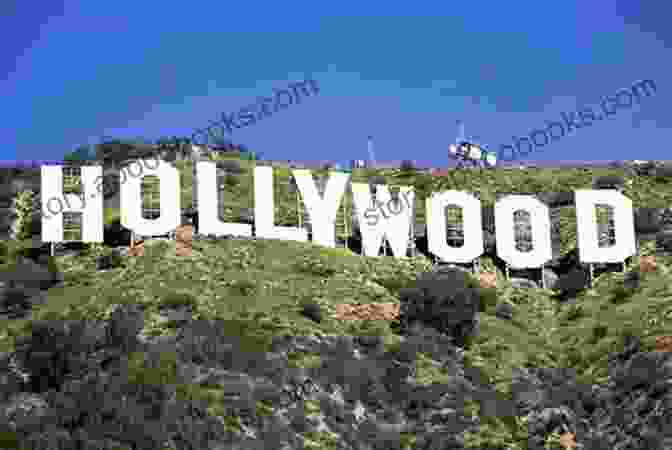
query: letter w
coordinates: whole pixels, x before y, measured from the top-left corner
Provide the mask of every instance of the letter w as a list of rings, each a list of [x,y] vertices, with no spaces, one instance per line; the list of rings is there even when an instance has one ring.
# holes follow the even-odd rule
[[[403,208],[399,214],[388,214],[387,218],[381,215],[379,221],[374,225],[369,225],[364,216],[365,211],[371,207],[371,197],[369,185],[361,183],[352,183],[352,189],[354,203],[357,211],[357,215],[362,237],[362,247],[364,256],[378,256],[384,237],[389,243],[395,258],[406,258],[413,208]],[[377,185],[377,200],[386,206],[391,198],[387,185]],[[411,187],[401,185],[399,194],[407,197],[409,204],[413,205],[414,193]]]

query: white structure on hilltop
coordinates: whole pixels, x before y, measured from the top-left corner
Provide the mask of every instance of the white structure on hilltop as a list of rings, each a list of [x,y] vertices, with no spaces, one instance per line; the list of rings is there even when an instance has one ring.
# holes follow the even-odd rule
[[[467,139],[464,133],[464,124],[458,120],[458,134],[455,143],[449,145],[449,150],[448,154],[449,158],[458,160],[458,166],[461,167],[466,163],[470,163],[473,167],[494,167],[498,161],[495,153],[489,151],[484,145],[474,142],[473,139]]]

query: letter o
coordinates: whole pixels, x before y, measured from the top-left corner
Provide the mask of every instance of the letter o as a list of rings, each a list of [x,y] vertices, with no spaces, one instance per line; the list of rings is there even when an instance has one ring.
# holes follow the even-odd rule
[[[402,212],[403,206],[400,200],[392,198],[388,200],[387,205],[389,212],[394,215],[397,215]],[[392,207],[391,205],[395,205],[394,204],[398,205],[399,209],[399,210],[395,212]]]
[[[530,137],[533,143],[538,147],[542,147],[548,144],[548,136],[545,131],[546,130],[534,130],[530,135]],[[542,134],[544,137],[544,143],[540,144],[536,142],[535,135],[539,135],[537,134]]]
[[[547,130],[551,140],[554,141],[564,137],[565,133],[565,132],[564,128],[562,124],[558,122],[547,122],[548,124]],[[560,128],[561,132],[560,136],[554,136],[552,132],[554,126],[558,126]]]
[[[275,91],[275,104],[274,111],[277,112],[281,109],[285,109],[289,106],[293,104],[293,99],[292,95],[289,91],[282,89],[280,89]],[[285,104],[280,103],[280,95],[281,95],[284,94],[289,97],[289,103]]]
[[[60,199],[56,197],[53,197],[47,201],[47,209],[51,214],[55,215],[60,214],[63,210],[64,208],[62,203]],[[53,200],[57,200],[59,204],[60,208],[61,209],[57,212],[53,212],[50,208],[50,202]]]

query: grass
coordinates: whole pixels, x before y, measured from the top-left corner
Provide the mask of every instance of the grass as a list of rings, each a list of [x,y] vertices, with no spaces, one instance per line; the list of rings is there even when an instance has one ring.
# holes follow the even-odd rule
[[[149,314],[145,333],[156,335],[173,333],[175,327],[155,319],[163,307],[190,306],[196,318],[223,319],[225,331],[240,338],[249,350],[264,351],[274,334],[381,334],[389,347],[397,344],[398,340],[389,325],[383,322],[362,323],[338,321],[330,317],[338,303],[399,302],[399,290],[413,281],[418,274],[431,268],[424,256],[406,260],[363,257],[341,249],[325,249],[312,244],[269,240],[229,240],[217,242],[195,241],[192,257],[176,257],[173,242],[146,242],[146,256],[126,259],[123,265],[109,271],[94,273],[99,247],[80,257],[66,256],[55,258],[65,275],[65,285],[49,290],[47,303],[36,308],[28,319],[1,322],[0,350],[11,350],[15,337],[29,332],[31,320],[46,318],[104,319],[115,303],[142,303]],[[516,289],[500,277],[495,300],[515,305],[514,320],[508,321],[495,317],[492,303],[481,315],[481,333],[464,352],[467,364],[480,368],[503,396],[508,395],[513,366],[574,367],[585,382],[605,381],[607,353],[621,348],[624,335],[639,335],[648,349],[653,348],[655,337],[672,331],[672,286],[669,282],[672,259],[658,257],[659,272],[644,275],[641,287],[631,292],[619,288],[621,274],[613,273],[598,276],[592,288],[579,295],[577,305],[557,305],[550,291]],[[385,171],[389,184],[413,183],[421,192],[415,195],[423,200],[427,192],[455,188],[475,191],[485,203],[494,201],[494,193],[563,191],[589,187],[594,174],[620,174],[619,170],[542,169],[525,171],[511,170],[467,174],[459,187],[455,179],[429,179],[421,174],[405,178],[397,171]],[[624,190],[636,207],[669,205],[672,191],[665,180],[638,179]],[[478,436],[468,438],[477,446],[485,441],[508,444],[521,438],[519,418],[489,423]],[[142,355],[134,355],[132,361],[138,383],[168,382],[175,376],[170,354],[158,369],[144,367]],[[227,203],[228,219],[236,220],[235,210],[249,206],[250,178],[242,175]],[[276,201],[276,224],[296,225],[295,200],[279,186]],[[184,386],[177,388],[181,396],[208,400],[213,414],[222,411],[216,387]],[[418,356],[418,380],[423,383],[445,382],[446,374],[424,355]],[[577,246],[573,208],[565,208],[561,227],[564,253]],[[321,304],[325,318],[319,325],[301,316],[301,306],[309,300]],[[318,355],[292,354],[289,362],[296,367],[313,367],[321,362]],[[307,448],[330,448],[331,436],[305,436]],[[238,418],[221,416],[221,420],[231,431],[241,428]],[[191,185],[189,176],[183,186],[183,206]],[[354,181],[365,181],[366,171],[354,171]],[[11,256],[4,256],[0,270],[7,269]],[[482,257],[482,267],[493,268],[492,261]],[[191,172],[188,163],[180,162],[180,171]],[[419,222],[425,216],[416,201]],[[410,446],[414,436],[407,435],[404,441]]]

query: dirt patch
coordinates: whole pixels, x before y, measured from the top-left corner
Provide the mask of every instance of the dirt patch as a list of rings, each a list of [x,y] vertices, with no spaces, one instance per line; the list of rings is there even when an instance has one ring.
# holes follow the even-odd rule
[[[179,225],[175,230],[175,240],[179,242],[191,243],[193,241],[194,229],[192,225]]]
[[[193,241],[194,229],[192,225],[180,225],[175,230],[175,234],[176,256],[192,256],[193,250]],[[133,246],[129,248],[129,256],[144,256],[144,241],[136,241]]]
[[[139,241],[141,242],[135,242],[133,246],[129,248],[128,256],[143,256],[144,254],[144,241]]]
[[[393,303],[372,303],[368,304],[342,304],[336,305],[335,319],[340,320],[397,320],[399,316],[399,304]]]
[[[192,254],[193,246],[192,248],[194,230],[192,225],[182,225],[177,227],[175,231],[176,253],[177,256],[191,256]]]
[[[496,273],[492,272],[483,272],[479,274],[479,281],[480,287],[485,288],[497,288],[497,277]]]
[[[672,336],[660,336],[656,338],[656,351],[663,352],[672,352]]]
[[[563,448],[568,449],[572,449],[576,448],[577,445],[575,441],[575,435],[570,432],[566,432],[560,435],[560,444]]]
[[[644,273],[656,271],[657,267],[655,256],[641,256],[639,262],[640,272]]]

